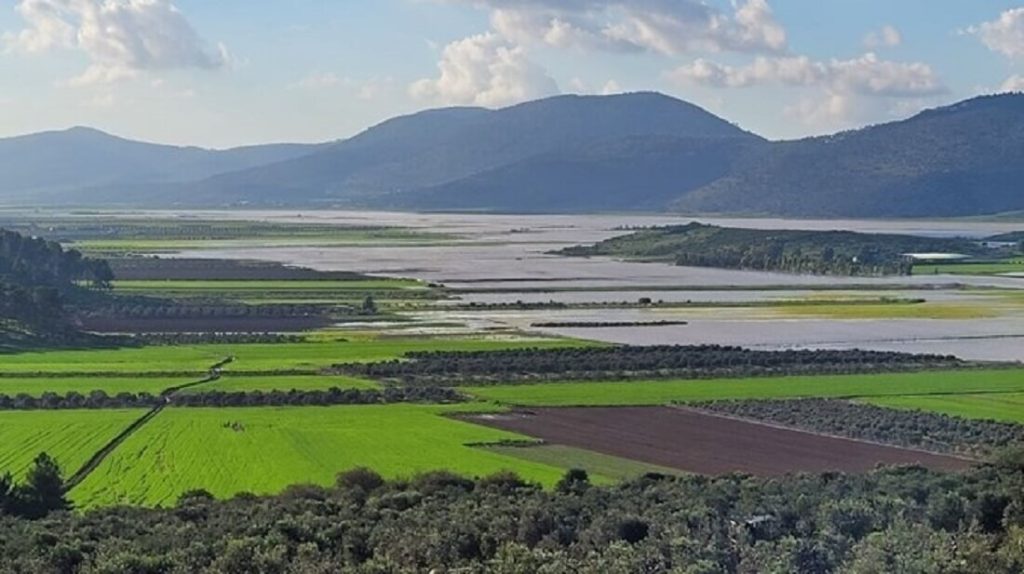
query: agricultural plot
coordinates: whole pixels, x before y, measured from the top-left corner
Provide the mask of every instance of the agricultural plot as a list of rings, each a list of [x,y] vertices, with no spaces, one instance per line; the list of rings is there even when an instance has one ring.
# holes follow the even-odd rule
[[[18,411],[0,412],[0,473],[9,472],[19,478],[40,452],[46,452],[57,460],[64,470],[66,476],[76,471],[99,449],[142,415],[144,411],[134,410],[98,410],[94,411]]]
[[[531,406],[615,406],[660,405],[676,402],[694,402],[733,399],[796,398],[805,397],[840,398],[983,393],[1024,393],[1024,370],[1020,369],[945,371],[859,375],[834,375],[736,379],[640,381],[626,382],[577,382],[471,387],[460,389],[476,397],[505,404]]]
[[[166,389],[180,386],[195,381],[199,376],[194,377],[111,377],[107,376],[85,377],[0,377],[0,394],[11,396],[22,394],[38,397],[47,392],[63,395],[74,392],[86,395],[93,391],[102,391],[110,395],[121,393],[144,393],[158,394]]]
[[[966,275],[1000,275],[1010,273],[1024,273],[1024,259],[1015,258],[1002,261],[953,263],[945,264],[920,264],[913,267],[913,275],[932,275],[943,274]]]
[[[212,383],[195,387],[185,392],[198,392],[219,391],[226,392],[310,390],[324,390],[334,387],[345,389],[376,389],[381,387],[377,382],[352,377],[329,375],[265,376],[241,375],[228,375]]]
[[[564,471],[554,466],[511,457],[467,445],[524,439],[519,435],[439,416],[453,407],[402,405],[383,406],[187,409],[167,409],[125,442],[70,494],[78,506],[85,508],[122,503],[168,506],[187,490],[202,488],[222,498],[241,492],[272,493],[294,483],[330,484],[338,472],[358,466],[368,466],[388,477],[401,477],[441,468],[470,476],[490,474],[504,469],[513,470],[526,478],[551,485]]]
[[[847,303],[820,304],[810,305],[805,304],[795,305],[780,304],[771,308],[774,313],[794,317],[820,317],[836,319],[937,319],[958,320],[987,318],[1000,316],[997,310],[984,303],[897,303],[879,304]]]
[[[498,454],[563,468],[584,469],[593,480],[597,478],[596,482],[602,482],[606,479],[617,481],[633,479],[648,473],[657,473],[669,475],[681,473],[676,469],[652,464],[559,444],[540,444],[525,446],[496,446],[480,447]]]
[[[553,442],[691,472],[710,474],[742,472],[764,475],[779,475],[800,471],[817,472],[834,471],[863,472],[881,464],[920,464],[938,469],[953,470],[967,468],[972,462],[965,459],[820,435],[670,407],[623,407],[619,408],[560,408],[477,416],[473,419],[492,427],[528,435]]]
[[[965,418],[1004,421],[1024,424],[1024,393],[994,393],[992,394],[969,394],[934,396],[907,396],[875,397],[864,401],[874,405],[892,408],[931,411]]]
[[[226,357],[224,348],[214,345],[186,345],[182,346],[156,346],[137,348],[39,351],[0,355],[0,373],[136,373],[179,373],[184,372],[201,373],[206,371],[210,366]]]

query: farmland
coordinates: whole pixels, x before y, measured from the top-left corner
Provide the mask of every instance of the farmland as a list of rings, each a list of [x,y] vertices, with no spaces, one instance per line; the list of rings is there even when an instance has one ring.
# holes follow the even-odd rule
[[[201,487],[223,498],[240,492],[275,493],[291,483],[331,483],[339,471],[358,466],[369,466],[388,477],[408,476],[444,465],[453,471],[473,476],[511,468],[525,477],[551,485],[563,471],[553,466],[516,459],[466,445],[524,438],[517,435],[439,416],[452,407],[395,405],[385,406],[224,409],[174,409],[163,412],[141,431],[130,438],[72,493],[75,502],[83,507],[124,503],[152,505],[173,503],[182,492]]]
[[[916,397],[910,396],[874,397],[864,400],[879,406],[894,408],[932,411],[967,418],[993,420],[1020,423],[1024,424],[1024,393],[971,394],[966,393],[953,395]]]
[[[45,451],[55,458],[70,474],[82,466],[89,457],[141,415],[143,411],[125,410],[41,412],[37,411],[11,412],[0,412],[0,468],[20,476],[39,452]]]
[[[916,463],[940,469],[962,469],[971,465],[969,460],[877,445],[769,426],[670,407],[629,407],[625,408],[564,408],[481,416],[474,419],[493,427],[529,435],[548,441],[704,474],[719,474],[741,472],[763,475],[780,475],[796,471],[820,472],[837,470],[863,472],[879,464]]]
[[[833,375],[762,378],[702,380],[661,380],[618,382],[598,381],[470,387],[461,390],[479,398],[508,405],[535,406],[617,406],[658,405],[676,402],[696,402],[718,400],[812,397],[883,397],[909,395],[916,396],[991,393],[1024,393],[1024,369],[988,370],[852,375]]]

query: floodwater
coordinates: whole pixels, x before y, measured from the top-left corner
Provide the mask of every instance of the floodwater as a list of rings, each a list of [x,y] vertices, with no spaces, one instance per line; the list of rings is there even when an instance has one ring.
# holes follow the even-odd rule
[[[674,216],[422,214],[326,211],[313,213],[277,212],[190,212],[182,216],[405,227],[454,235],[450,240],[419,245],[381,245],[354,247],[251,247],[187,252],[189,257],[261,259],[315,268],[409,277],[444,284],[459,291],[460,301],[482,303],[559,301],[565,303],[634,301],[642,297],[669,302],[732,302],[841,296],[824,288],[846,287],[842,296],[869,295],[852,291],[857,286],[906,288],[871,292],[869,296],[918,297],[931,301],[958,302],[978,297],[953,288],[954,284],[1024,290],[1024,277],[927,276],[872,278],[829,277],[682,267],[659,263],[625,262],[607,258],[564,258],[550,252],[573,245],[591,243],[628,232],[631,227],[683,224],[693,220],[721,225],[767,229],[835,229],[978,238],[1021,229],[1024,224],[1007,221],[902,221],[731,219]],[[513,327],[533,329],[530,324],[547,321],[646,321],[664,319],[690,320],[688,325],[543,330],[551,333],[619,343],[642,344],[720,343],[765,348],[813,347],[864,348],[954,354],[974,360],[1024,360],[1024,310],[1001,310],[998,317],[982,319],[871,319],[783,318],[750,308],[714,311],[686,309],[515,311],[498,310],[444,311],[418,314],[423,321],[459,321],[474,328]]]

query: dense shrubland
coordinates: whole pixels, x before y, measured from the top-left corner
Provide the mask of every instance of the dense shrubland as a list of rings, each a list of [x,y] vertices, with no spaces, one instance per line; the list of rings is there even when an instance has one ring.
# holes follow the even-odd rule
[[[569,471],[553,490],[544,490],[507,473],[471,480],[439,471],[389,483],[370,470],[357,469],[339,475],[335,486],[296,485],[274,497],[243,495],[221,502],[201,490],[184,494],[174,507],[165,509],[109,508],[80,514],[54,513],[44,520],[0,519],[0,570],[7,572],[126,573],[227,573],[426,572],[571,574],[576,572],[723,574],[765,572],[807,573],[932,573],[1019,572],[1024,566],[1024,459],[1007,455],[1002,461],[960,474],[941,474],[914,467],[882,469],[865,475],[823,474],[764,479],[738,475],[719,477],[649,475],[617,486],[593,487],[583,471]]]
[[[563,255],[578,256],[604,255],[640,259],[673,262],[678,265],[828,275],[861,276],[888,275],[911,275],[914,261],[906,254],[940,252],[993,257],[1000,251],[983,247],[980,243],[964,239],[930,238],[906,235],[861,233],[845,231],[765,230],[720,227],[695,223],[685,225],[650,229],[606,240],[591,246],[576,246],[561,251]]]
[[[443,384],[452,385],[541,380],[563,380],[605,378],[697,378],[743,376],[885,372],[966,367],[965,363],[951,356],[929,355],[857,350],[804,350],[762,351],[718,345],[694,346],[629,346],[507,350],[468,352],[419,352],[407,354],[404,359],[384,362],[334,365],[331,371],[379,379],[396,379],[408,384]]]
[[[797,399],[793,400],[763,400],[721,401],[691,405],[697,408],[713,412],[774,423],[806,430],[939,452],[976,456],[985,456],[996,450],[1012,445],[1024,445],[1024,425],[1003,422],[965,419],[931,412],[899,410],[841,400],[823,399]]]

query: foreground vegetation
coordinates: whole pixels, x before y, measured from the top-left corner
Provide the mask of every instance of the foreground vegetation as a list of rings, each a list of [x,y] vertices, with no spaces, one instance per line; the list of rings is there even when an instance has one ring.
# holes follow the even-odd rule
[[[760,479],[737,475],[716,478],[652,475],[613,487],[593,487],[584,471],[567,472],[553,490],[544,490],[507,473],[470,480],[439,471],[388,483],[372,471],[355,469],[338,476],[333,487],[295,486],[274,497],[240,496],[220,503],[201,490],[187,494],[168,509],[113,508],[81,514],[54,514],[47,521],[0,520],[0,561],[11,572],[63,572],[89,574],[121,572],[420,572],[437,571],[569,574],[579,572],[692,574],[774,572],[815,574],[901,572],[1017,572],[1024,566],[1024,464],[1019,456],[961,474],[940,474],[913,467],[881,470],[864,475],[827,474]],[[206,472],[205,480],[215,486],[224,478],[195,460],[187,477]],[[306,467],[305,472],[322,477],[324,470]],[[256,482],[264,472],[243,474]]]

